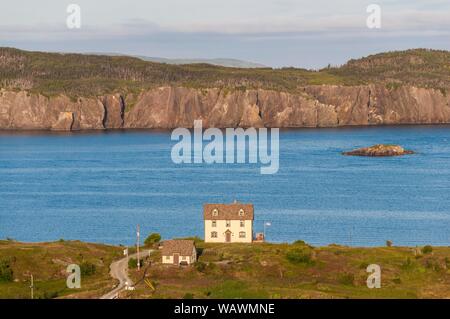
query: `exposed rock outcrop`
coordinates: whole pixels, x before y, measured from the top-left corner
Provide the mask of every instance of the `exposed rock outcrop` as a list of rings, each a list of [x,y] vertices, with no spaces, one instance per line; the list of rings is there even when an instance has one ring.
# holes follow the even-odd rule
[[[122,96],[118,94],[114,95],[104,96],[103,103],[105,109],[105,113],[104,120],[103,124],[106,129],[115,129],[122,128],[124,123],[124,118],[125,104]]]
[[[414,154],[414,151],[406,150],[402,147],[398,145],[389,145],[379,144],[370,147],[362,148],[347,152],[344,152],[343,155],[352,156],[380,157],[387,157],[400,156]]]
[[[336,110],[339,121],[339,125],[408,124],[429,124],[450,123],[450,98],[442,93],[440,90],[429,89],[406,86],[391,90],[382,85],[354,86],[356,87],[338,86],[324,86],[311,86],[304,89],[307,93],[322,103],[330,104],[336,106]]]
[[[63,131],[71,131],[74,121],[74,113],[72,112],[60,112],[60,114],[56,123],[52,126],[52,130]]]
[[[54,129],[62,124],[61,113],[71,112],[73,116],[73,121],[71,126],[71,130],[92,130],[105,129],[104,120],[106,116],[105,108],[100,99],[94,98],[81,98],[74,100],[66,96],[46,97],[42,95],[31,94],[24,91],[17,92],[0,90],[0,129],[46,130]],[[109,115],[114,116],[113,111]]]
[[[250,90],[198,89],[179,87],[163,87],[151,89],[133,97],[133,104],[128,96],[117,94],[74,100],[62,95],[53,97],[13,91],[0,90],[0,129],[67,129],[74,130],[136,128],[152,128],[169,129],[177,127],[193,128],[194,120],[202,119],[204,127],[278,127],[282,128],[295,127],[332,127],[354,125],[425,124],[450,123],[450,98],[438,90],[406,86],[390,90],[383,85],[345,86],[322,85],[305,87],[298,94],[266,90]],[[73,119],[70,126],[70,118],[65,112],[71,112]]]

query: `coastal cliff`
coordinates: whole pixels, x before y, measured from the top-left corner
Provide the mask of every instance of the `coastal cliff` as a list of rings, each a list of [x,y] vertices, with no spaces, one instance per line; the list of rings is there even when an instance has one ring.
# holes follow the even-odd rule
[[[170,129],[177,127],[192,128],[194,120],[201,119],[204,127],[277,127],[281,128],[314,127],[333,127],[359,125],[428,124],[450,123],[450,52],[420,49],[385,53],[351,61],[340,67],[330,67],[316,71],[291,68],[273,69],[269,68],[251,69],[227,68],[203,64],[179,66],[148,62],[136,58],[91,55],[30,52],[9,48],[0,48],[0,129],[23,130],[90,130],[144,128]]]
[[[192,127],[195,119],[202,119],[205,127],[278,127],[282,128],[305,127],[330,127],[362,125],[411,124],[433,124],[450,123],[450,97],[445,96],[440,90],[411,87],[403,87],[391,90],[379,85],[353,86],[320,85],[304,87],[301,93],[296,94],[261,89],[229,92],[218,88],[198,89],[179,87],[161,87],[146,91],[137,96],[114,94],[91,98],[79,98],[75,100],[63,95],[48,97],[23,91],[16,92],[5,90],[0,90],[0,129],[75,130],[91,130],[133,128],[150,128],[169,129],[177,127]]]

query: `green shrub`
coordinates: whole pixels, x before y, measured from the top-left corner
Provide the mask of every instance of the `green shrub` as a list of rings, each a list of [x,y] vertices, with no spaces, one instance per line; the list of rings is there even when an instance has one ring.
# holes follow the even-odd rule
[[[137,267],[137,259],[133,258],[130,258],[128,262],[128,268],[131,269],[136,269]],[[143,264],[143,260],[141,259],[140,259],[140,264],[141,268]]]
[[[422,252],[424,254],[428,254],[432,253],[433,250],[432,246],[428,245],[427,245],[423,247]]]
[[[82,276],[90,276],[96,273],[96,267],[93,263],[87,262],[83,262],[80,266],[80,271]]]
[[[207,266],[206,263],[198,261],[198,262],[195,263],[195,267],[197,271],[202,272],[202,273],[205,272]]]
[[[144,240],[145,245],[151,245],[157,243],[159,243],[161,240],[161,235],[158,233],[152,233]]]
[[[312,250],[306,247],[297,247],[299,248],[294,248],[289,250],[286,255],[287,260],[294,264],[308,264],[312,263]]]
[[[409,270],[413,268],[416,265],[412,262],[411,258],[408,257],[403,263],[402,262],[401,268],[405,270]]]
[[[216,263],[211,262],[207,263],[203,262],[197,262],[194,266],[198,272],[213,276],[219,276],[223,274],[222,270],[223,269],[215,264]]]
[[[442,267],[439,263],[440,262],[431,259],[427,259],[425,263],[425,267],[434,271],[439,272],[443,270]]]
[[[9,282],[13,281],[13,271],[11,267],[10,262],[6,260],[1,260],[0,263],[0,282]]]
[[[341,275],[340,276],[338,280],[340,284],[348,286],[353,286],[354,284],[355,278],[354,274],[350,273],[346,273]]]
[[[369,265],[369,263],[367,262],[362,262],[359,267],[361,269],[362,269],[366,270]]]

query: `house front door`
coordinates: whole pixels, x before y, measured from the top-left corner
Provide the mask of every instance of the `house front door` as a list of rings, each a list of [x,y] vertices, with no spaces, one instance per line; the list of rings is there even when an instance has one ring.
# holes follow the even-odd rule
[[[174,254],[173,259],[174,265],[179,265],[179,254]]]
[[[225,233],[226,237],[226,242],[229,243],[231,242],[231,233],[232,232],[228,231]]]

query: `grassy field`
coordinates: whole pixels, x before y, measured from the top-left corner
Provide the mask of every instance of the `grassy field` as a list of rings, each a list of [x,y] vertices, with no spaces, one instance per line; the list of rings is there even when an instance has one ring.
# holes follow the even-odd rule
[[[354,248],[332,245],[324,247],[313,247],[301,242],[290,244],[206,244],[198,240],[199,261],[195,265],[181,268],[161,264],[159,250],[144,258],[144,266],[141,271],[130,269],[129,273],[136,285],[136,290],[123,292],[120,298],[218,298],[222,299],[249,298],[450,298],[450,247],[414,248],[400,247]],[[115,282],[109,275],[109,266],[112,261],[122,258],[122,247],[63,241],[51,243],[26,244],[9,241],[0,241],[0,262],[8,261],[14,276],[10,282],[0,281],[0,298],[30,298],[29,275],[33,273],[35,280],[35,298],[97,298],[113,288]],[[81,290],[66,289],[66,266],[72,263],[80,264],[87,263],[95,265],[95,273],[83,277]],[[365,285],[368,275],[366,271],[368,264],[379,264],[381,272],[381,289],[370,289]],[[154,289],[150,288],[144,279],[150,282]]]
[[[114,259],[121,258],[122,248],[95,244],[90,244],[74,241],[62,241],[51,243],[43,243],[29,244],[10,241],[0,241],[0,263],[7,264],[12,272],[12,281],[0,280],[0,298],[30,298],[30,274],[34,275],[34,298],[87,298],[98,297],[110,290],[114,282],[109,275],[109,266]],[[65,269],[71,264],[85,265],[82,268],[81,289],[74,290],[66,288],[66,281],[68,274]],[[96,268],[93,272],[92,265]],[[86,268],[91,270],[83,270]]]
[[[405,84],[440,89],[445,93],[450,87],[450,51],[427,50],[421,49],[383,53],[356,60],[352,60],[342,66],[337,67],[329,66],[320,70],[310,70],[295,68],[283,68],[279,69],[265,68],[248,69],[219,67],[206,64],[174,65],[144,61],[137,58],[122,56],[111,56],[30,52],[9,48],[0,48],[0,88],[24,90],[49,96],[60,94],[64,94],[74,98],[82,96],[95,96],[111,93],[120,93],[124,95],[135,95],[144,90],[157,86],[172,85],[199,88],[207,88],[214,87],[235,90],[254,89],[258,88],[294,92],[307,85],[331,84],[342,85],[352,85],[374,83],[383,83],[389,88],[395,88]]]
[[[123,298],[450,298],[450,248],[433,248],[431,252],[422,253],[422,249],[396,247],[368,248],[352,248],[332,245],[325,247],[315,248],[301,243],[289,244],[206,244],[198,242],[200,253],[199,262],[193,267],[179,268],[160,264],[160,256],[157,252],[152,258],[152,264],[146,262],[147,268],[139,273],[135,270],[131,270],[131,274],[138,283],[135,292],[124,292]],[[382,272],[380,289],[367,289],[366,280],[369,275],[366,271],[368,264],[379,264]],[[146,277],[156,289],[151,289],[141,278]]]

